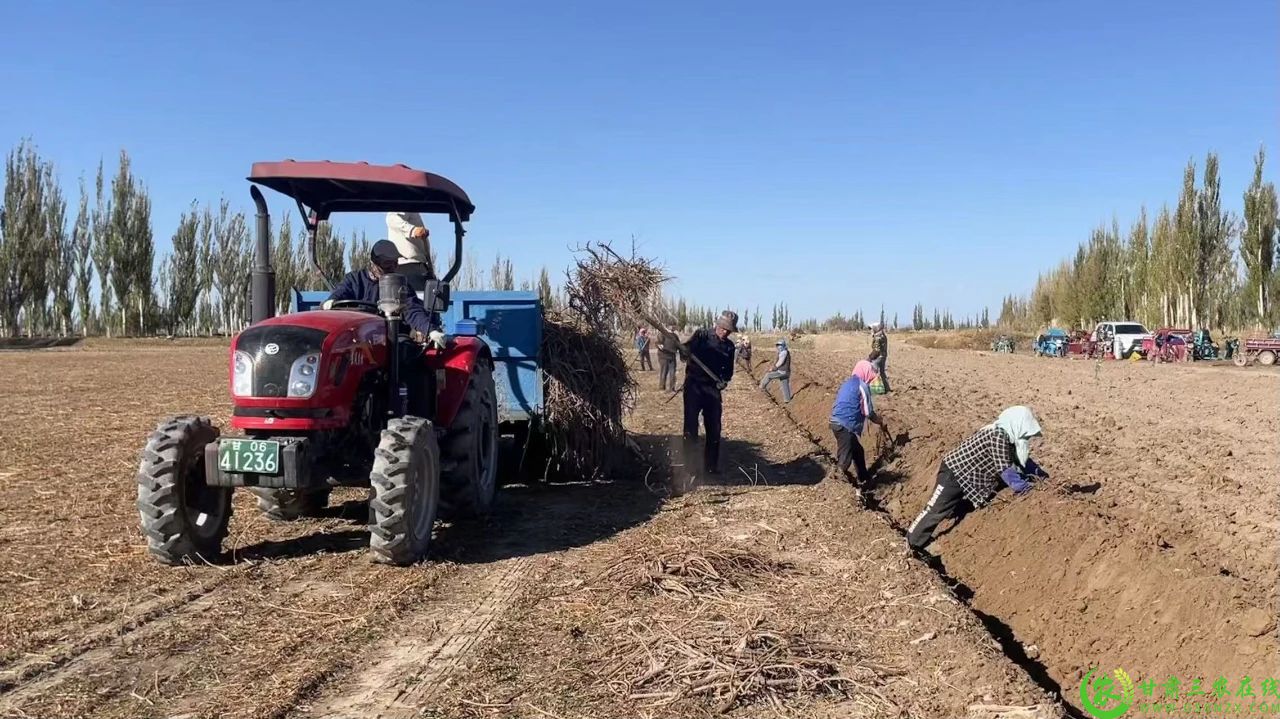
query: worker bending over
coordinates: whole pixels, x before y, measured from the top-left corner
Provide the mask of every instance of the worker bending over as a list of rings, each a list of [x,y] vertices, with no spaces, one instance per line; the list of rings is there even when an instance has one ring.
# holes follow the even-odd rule
[[[1041,436],[1042,430],[1032,411],[1026,406],[1015,406],[1004,410],[994,422],[980,429],[943,457],[937,476],[935,488],[927,504],[911,525],[908,534],[908,545],[919,553],[932,541],[934,530],[944,519],[953,518],[958,521],[970,511],[988,504],[1005,483],[1018,495],[1030,491],[1032,478],[1048,478],[1047,474],[1029,457],[1029,443],[1032,438]]]
[[[837,443],[837,462],[845,477],[851,479],[848,471],[851,464],[855,467],[857,484],[865,486],[869,482],[870,477],[860,439],[865,423],[869,421],[878,425],[884,434],[888,435],[887,425],[875,411],[869,385],[877,375],[873,365],[867,359],[857,362],[850,377],[844,381],[837,393],[832,409],[829,426]]]

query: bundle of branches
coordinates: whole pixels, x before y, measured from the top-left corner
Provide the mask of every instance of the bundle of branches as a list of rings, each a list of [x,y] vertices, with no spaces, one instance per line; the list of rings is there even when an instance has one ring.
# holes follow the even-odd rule
[[[616,333],[624,318],[629,317],[637,306],[650,301],[667,278],[652,260],[637,257],[623,258],[606,244],[588,245],[579,249],[575,266],[568,271],[565,288],[569,299],[567,308],[544,311],[542,365],[546,381],[544,431],[549,456],[548,469],[558,475],[591,480],[607,475],[626,445],[626,433],[621,420],[633,405],[635,385]]]
[[[623,326],[648,322],[661,296],[661,286],[668,278],[663,269],[650,259],[636,256],[623,257],[607,243],[588,244],[578,250],[578,257],[565,285],[571,312],[583,318],[590,326],[615,330]]]
[[[630,375],[627,361],[612,333],[596,329],[571,312],[552,309],[544,312],[542,348],[542,364],[545,380],[543,429],[549,456],[549,469],[560,476],[591,480],[606,475],[625,444],[626,434],[622,422],[623,417],[633,404],[635,384]]]
[[[615,649],[613,665],[604,672],[611,688],[628,699],[665,705],[686,699],[707,700],[718,714],[738,706],[765,702],[780,707],[785,699],[794,695],[847,697],[860,687],[875,693],[868,685],[880,676],[872,667],[856,666],[857,677],[841,673],[840,659],[855,653],[854,649],[807,640],[802,634],[772,630],[760,616],[746,623],[720,617],[682,622],[674,628],[663,622],[632,619],[628,622],[629,641]]]
[[[775,578],[788,569],[786,565],[770,560],[751,550],[735,547],[707,548],[692,540],[676,540],[675,546],[660,546],[638,557],[630,557],[613,565],[602,574],[602,579],[621,585],[629,592],[654,595],[667,594],[690,599],[718,599],[733,591],[743,589],[750,580],[765,577]]]

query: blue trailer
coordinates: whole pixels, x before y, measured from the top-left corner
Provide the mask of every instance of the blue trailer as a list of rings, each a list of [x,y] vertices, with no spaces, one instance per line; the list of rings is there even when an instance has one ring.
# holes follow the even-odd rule
[[[494,378],[499,401],[499,422],[511,429],[536,421],[543,413],[543,379],[539,356],[542,339],[542,307],[538,293],[525,291],[456,291],[451,293],[449,307],[440,317],[447,334],[480,336],[490,348],[495,364]],[[317,308],[329,295],[329,291],[301,291],[294,288],[291,312],[305,311]]]

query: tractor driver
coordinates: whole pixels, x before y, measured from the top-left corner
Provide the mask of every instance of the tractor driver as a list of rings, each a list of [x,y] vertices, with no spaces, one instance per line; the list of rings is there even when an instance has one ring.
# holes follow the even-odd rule
[[[377,241],[371,248],[368,268],[347,273],[323,304],[321,309],[329,309],[336,301],[350,300],[376,304],[379,298],[379,279],[385,274],[396,272],[401,256],[395,245],[386,239]],[[430,417],[432,406],[427,374],[422,367],[423,346],[406,335],[398,337],[397,346],[405,383],[408,387],[410,415]],[[409,292],[401,317],[409,329],[426,337],[427,345],[439,349],[445,349],[446,339],[440,325],[438,316],[426,310],[420,298],[414,292]]]

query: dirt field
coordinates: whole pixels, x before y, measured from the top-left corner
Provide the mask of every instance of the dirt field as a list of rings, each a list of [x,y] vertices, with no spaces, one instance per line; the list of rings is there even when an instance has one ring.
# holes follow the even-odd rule
[[[726,392],[726,474],[683,495],[669,496],[665,480],[681,461],[676,440],[680,404],[645,383],[631,426],[649,460],[635,459],[638,479],[608,483],[504,488],[495,514],[485,522],[439,527],[433,562],[405,570],[368,563],[362,491],[336,492],[328,518],[279,525],[260,518],[246,494],[239,495],[226,557],[216,565],[169,569],[148,559],[136,526],[133,476],[143,438],[161,415],[184,410],[228,419],[225,347],[100,343],[74,349],[0,354],[6,414],[0,415],[0,716],[63,717],[598,717],[771,716],[1052,717],[1064,712],[1052,694],[1060,685],[1068,703],[1089,665],[1122,666],[1135,676],[1276,676],[1276,506],[1277,375],[1269,372],[1116,364],[1044,360],[893,345],[890,368],[896,390],[880,406],[909,441],[884,458],[867,507],[831,470],[826,420],[832,393],[866,338],[816,337],[796,354],[798,396],[785,410],[739,380]],[[906,554],[899,530],[925,501],[941,453],[1013,402],[1033,405],[1047,433],[1037,456],[1054,477],[1030,495],[974,513],[935,544],[944,575]]]
[[[889,373],[895,392],[880,403],[896,432],[907,431],[912,439],[884,464],[871,498],[900,528],[909,525],[930,494],[941,455],[1012,403],[1033,406],[1046,432],[1034,453],[1053,477],[1024,498],[1001,497],[993,507],[972,514],[934,545],[940,564],[997,632],[1038,649],[1035,663],[1070,695],[1089,665],[1120,666],[1140,676],[1274,676],[1280,668],[1276,637],[1278,520],[1276,447],[1280,445],[1280,376],[1269,370],[1059,360],[894,346]],[[810,360],[800,367],[802,390],[787,412],[794,422],[833,450],[825,419],[836,387],[867,346],[862,338],[817,338]]]

